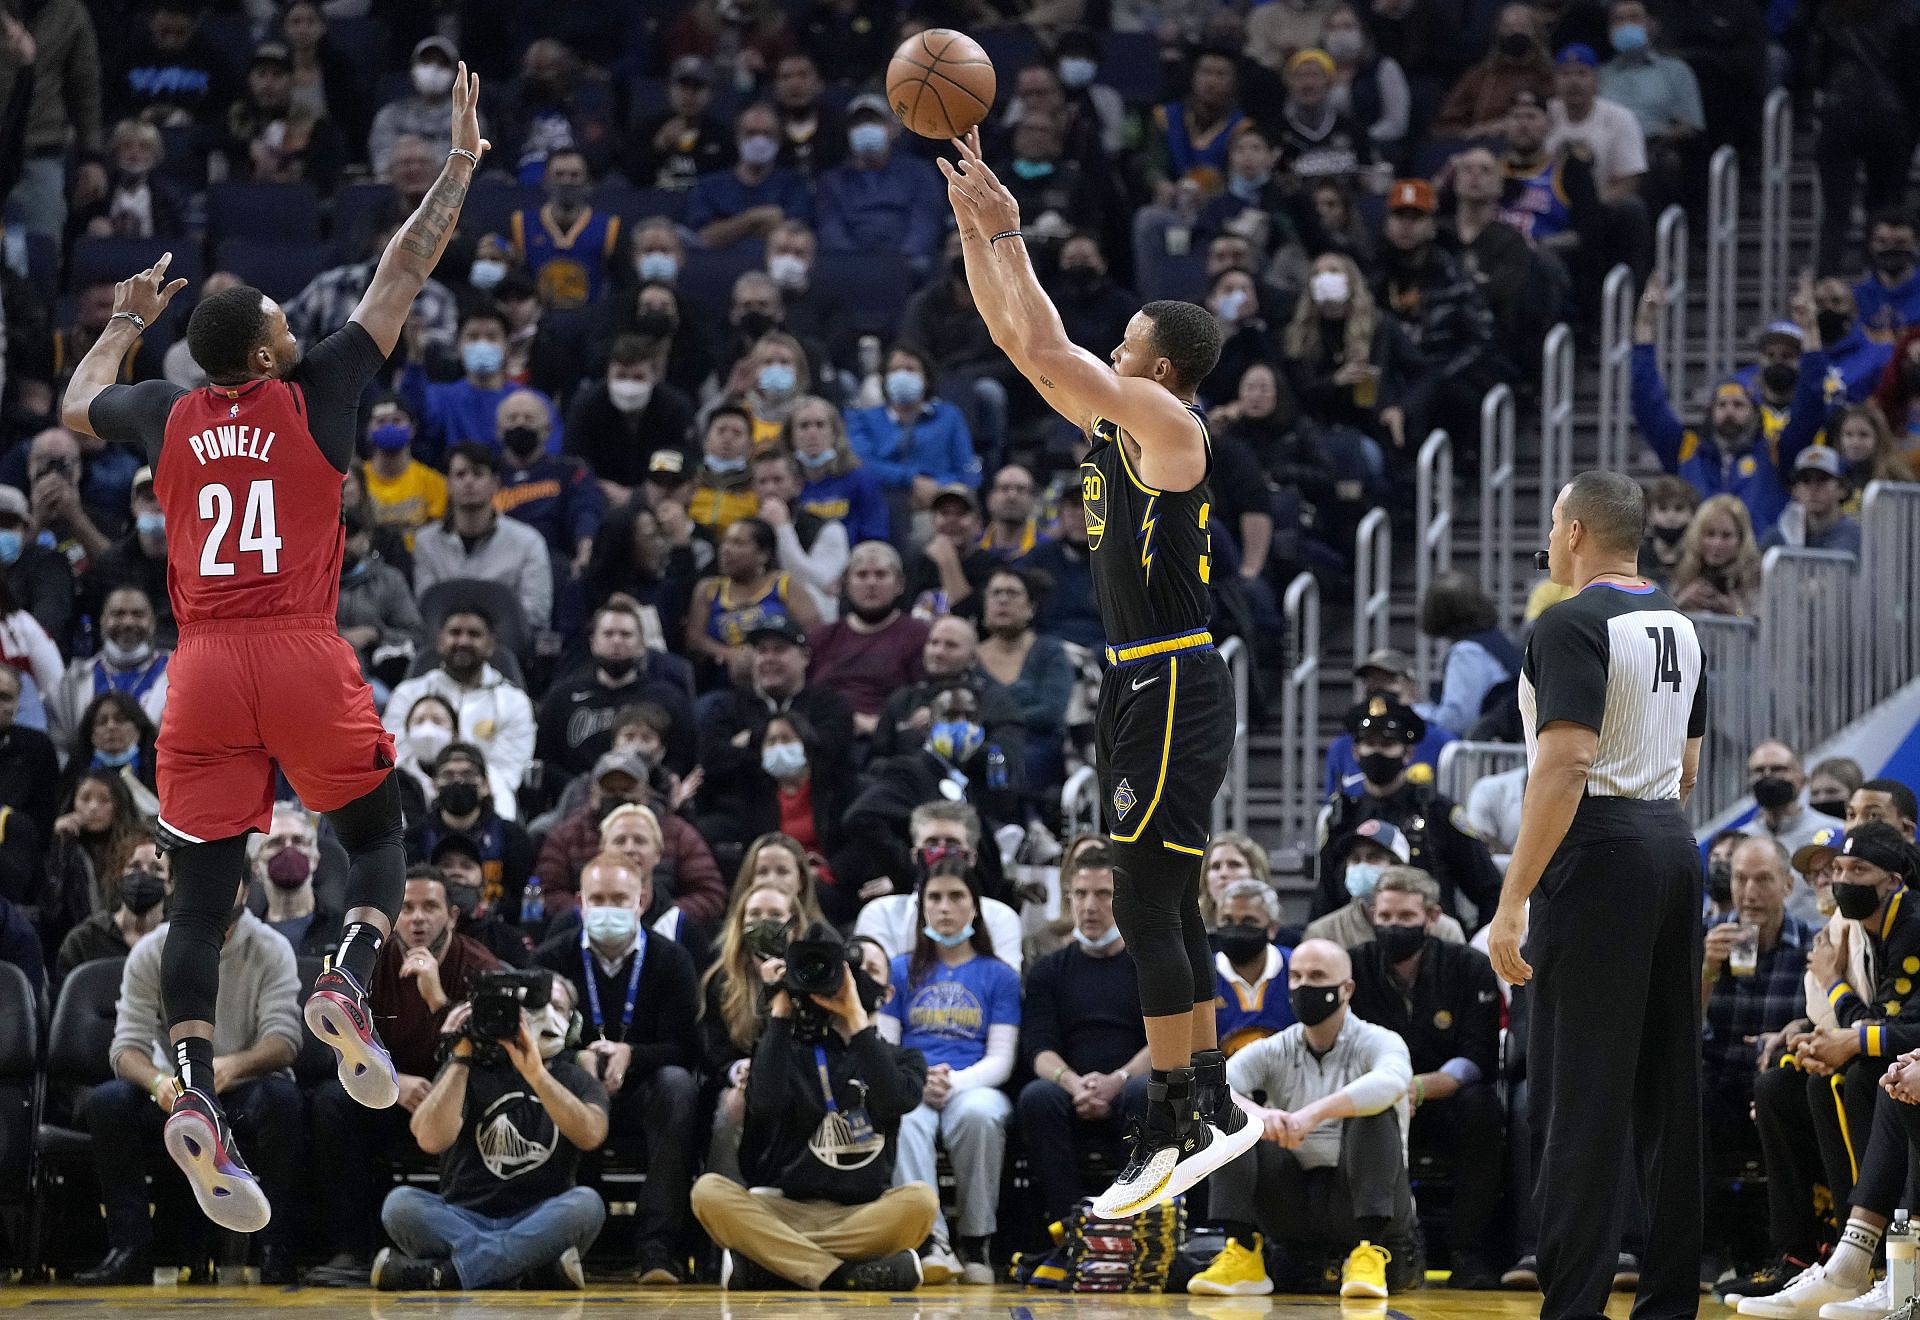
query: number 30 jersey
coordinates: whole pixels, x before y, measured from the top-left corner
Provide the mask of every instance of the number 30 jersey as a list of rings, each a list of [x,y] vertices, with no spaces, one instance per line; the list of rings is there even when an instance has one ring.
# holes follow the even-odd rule
[[[340,517],[342,476],[323,453],[313,436],[302,386],[290,381],[262,377],[237,386],[210,385],[181,394],[168,414],[153,486],[167,530],[169,588],[177,621],[183,626],[210,620],[292,621],[295,616],[335,617],[345,536]]]
[[[1117,422],[1097,417],[1089,431],[1094,445],[1079,468],[1097,603],[1109,647],[1117,648],[1178,638],[1207,628],[1211,618],[1210,491],[1207,476],[1186,492],[1165,492],[1142,482],[1127,456]],[[1203,418],[1189,406],[1208,449],[1207,475],[1211,473],[1211,446]]]

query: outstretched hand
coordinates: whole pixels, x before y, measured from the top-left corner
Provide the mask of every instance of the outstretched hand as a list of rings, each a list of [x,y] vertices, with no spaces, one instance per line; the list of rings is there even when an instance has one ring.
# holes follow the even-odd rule
[[[481,137],[478,120],[479,78],[477,74],[468,74],[466,64],[462,61],[457,64],[456,75],[451,89],[452,107],[451,147],[481,156],[490,148],[490,143]]]
[[[177,278],[170,282],[165,282],[165,275],[173,256],[169,250],[152,266],[115,286],[113,313],[128,312],[138,316],[149,325],[157,319],[172,300],[189,282],[184,278]]]
[[[956,163],[939,158],[937,162],[949,185],[949,197],[963,232],[971,225],[986,237],[1020,228],[1019,206],[1012,194],[985,163],[980,154],[979,130],[975,128],[962,137],[952,139],[961,159]]]

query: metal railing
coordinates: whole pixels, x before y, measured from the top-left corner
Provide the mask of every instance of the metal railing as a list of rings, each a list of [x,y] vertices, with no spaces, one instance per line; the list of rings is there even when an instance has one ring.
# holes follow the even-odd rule
[[[1389,515],[1384,508],[1374,508],[1364,516],[1356,531],[1353,618],[1353,659],[1356,667],[1371,653],[1390,644],[1390,613],[1392,601],[1392,529]]]
[[[1251,659],[1246,646],[1239,637],[1231,637],[1220,645],[1219,653],[1229,666],[1235,710],[1233,742],[1227,775],[1214,801],[1212,811],[1212,831],[1217,835],[1229,827],[1244,834],[1247,828],[1248,742],[1250,729],[1249,708],[1249,670]],[[1317,612],[1315,641],[1317,647]]]
[[[1516,408],[1513,392],[1506,384],[1498,384],[1485,396],[1481,409],[1479,530],[1480,580],[1482,588],[1495,603],[1499,626],[1510,630],[1519,620],[1520,604],[1515,595],[1515,514],[1517,471]]]
[[[1856,642],[1854,636],[1857,557],[1847,552],[1775,547],[1763,557],[1763,587],[1757,610],[1760,621],[1760,683],[1771,705],[1771,734],[1796,749],[1809,749],[1841,729],[1857,712],[1853,700]]]
[[[1733,146],[1721,146],[1711,157],[1709,169],[1705,335],[1705,370],[1708,381],[1718,381],[1733,371],[1736,305],[1736,273],[1739,232],[1739,158]]]
[[[1435,789],[1440,794],[1463,806],[1471,788],[1482,778],[1514,769],[1526,764],[1526,750],[1523,744],[1457,740],[1443,747],[1435,772]]]
[[[1770,92],[1764,104],[1760,202],[1760,277],[1762,306],[1770,310],[1786,307],[1793,279],[1791,249],[1793,144],[1794,120],[1790,94],[1783,88]]]
[[[1656,354],[1668,397],[1677,401],[1684,399],[1688,343],[1687,326],[1690,295],[1688,272],[1689,250],[1689,230],[1686,212],[1679,204],[1668,205],[1660,216],[1656,231],[1656,270],[1665,285],[1665,303],[1656,330]]]
[[[1544,548],[1550,531],[1552,507],[1559,490],[1571,479],[1575,388],[1573,332],[1567,323],[1553,325],[1544,342],[1540,401],[1540,473],[1537,545]]]
[[[1447,431],[1436,429],[1428,435],[1418,454],[1416,489],[1416,529],[1415,548],[1416,610],[1424,601],[1435,576],[1451,568],[1454,524],[1454,493],[1452,447]],[[1418,632],[1413,659],[1417,689],[1424,695],[1433,681],[1438,640]]]
[[[1758,717],[1765,703],[1756,668],[1759,625],[1757,619],[1714,614],[1691,616],[1702,651],[1702,671],[1707,703],[1707,733],[1703,744],[1698,784],[1689,803],[1689,816],[1697,826],[1748,789],[1747,758],[1754,740],[1765,735],[1751,732],[1764,721]]]
[[[1913,585],[1920,576],[1920,500],[1920,484],[1872,482],[1864,494],[1860,516],[1862,531],[1861,584],[1874,598],[1855,624],[1862,651],[1856,662],[1857,702],[1863,710],[1887,698],[1920,672],[1920,609],[1913,597]]]
[[[1602,289],[1600,364],[1599,381],[1597,467],[1610,471],[1623,470],[1628,447],[1627,433],[1630,422],[1630,377],[1633,346],[1635,281],[1631,270],[1625,263],[1614,266],[1607,274]]]
[[[1283,613],[1291,662],[1284,678],[1281,693],[1280,836],[1285,843],[1308,844],[1318,807],[1321,625],[1319,586],[1311,574],[1303,571],[1290,584],[1283,599]]]

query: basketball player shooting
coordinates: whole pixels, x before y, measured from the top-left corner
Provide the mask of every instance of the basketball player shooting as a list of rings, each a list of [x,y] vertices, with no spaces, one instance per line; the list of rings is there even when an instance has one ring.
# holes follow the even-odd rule
[[[452,90],[452,149],[439,177],[388,246],[349,323],[302,356],[281,308],[255,288],[241,286],[201,300],[188,323],[188,347],[211,383],[190,392],[165,381],[113,384],[125,352],[187,283],[165,278],[172,254],[116,287],[113,318],[74,373],[62,407],[68,429],[139,447],[155,470],[155,492],[166,518],[169,589],[180,631],[158,743],[159,821],[176,883],[161,976],[176,1072],[146,1078],[157,1102],[170,1111],[163,1138],[209,1219],[229,1230],[253,1233],[268,1224],[272,1209],[234,1144],[217,1096],[230,1083],[292,1061],[213,1054],[220,950],[245,898],[245,836],[269,828],[276,761],[306,806],[326,813],[351,860],[342,941],[304,1008],[308,1027],[339,1054],[338,1079],[356,1101],[376,1109],[396,1103],[398,1078],[371,1021],[365,988],[403,894],[405,859],[393,740],[383,729],[353,648],[337,634],[335,619],[342,560],[341,485],[354,451],[358,400],[402,334],[413,301],[447,245],[486,143],[477,122],[478,80],[461,65]]]
[[[1021,236],[1017,201],[980,158],[978,130],[956,140],[960,161],[940,161],[960,230],[969,289],[996,343],[1053,408],[1088,434],[1093,446],[1080,468],[1096,596],[1108,644],[1096,728],[1096,766],[1116,861],[1114,914],[1136,968],[1152,1070],[1147,1115],[1133,1130],[1127,1164],[1093,1208],[1104,1217],[1127,1217],[1179,1194],[1253,1146],[1260,1136],[1229,1087],[1215,1029],[1213,960],[1198,902],[1213,801],[1223,782],[1234,737],[1235,710],[1228,670],[1210,638],[1210,436],[1192,397],[1219,357],[1222,336],[1210,312],[1186,301],[1151,301],[1132,317],[1109,365],[1072,343],[1036,276]]]

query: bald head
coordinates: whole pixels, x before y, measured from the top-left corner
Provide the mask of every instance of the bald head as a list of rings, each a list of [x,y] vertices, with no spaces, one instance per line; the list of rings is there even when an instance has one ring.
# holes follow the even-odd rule
[[[1326,939],[1310,939],[1302,942],[1294,951],[1289,961],[1289,982],[1291,986],[1308,985],[1324,986],[1339,985],[1352,979],[1352,965],[1348,951],[1338,944]]]
[[[1566,522],[1578,522],[1592,540],[1595,551],[1623,555],[1636,554],[1645,534],[1645,512],[1644,493],[1636,480],[1621,474],[1592,470],[1578,474],[1563,490],[1563,517]]]

